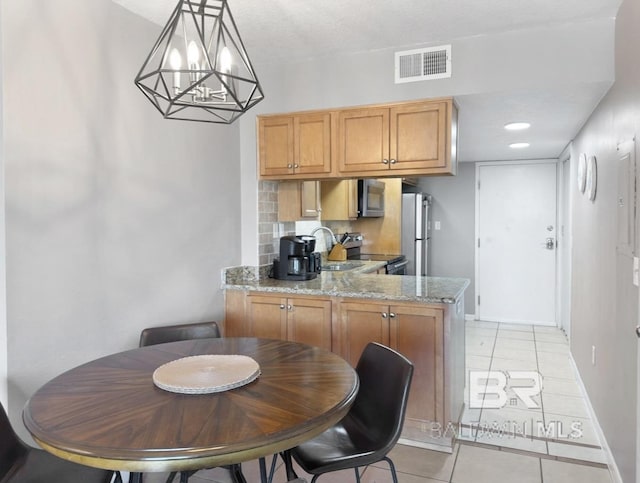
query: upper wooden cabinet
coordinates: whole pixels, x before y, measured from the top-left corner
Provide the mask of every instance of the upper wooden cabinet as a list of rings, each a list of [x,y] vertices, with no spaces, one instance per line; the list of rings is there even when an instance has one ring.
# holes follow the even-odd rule
[[[258,116],[258,148],[260,177],[264,179],[283,179],[287,178],[310,179],[372,177],[392,177],[455,174],[457,167],[456,147],[457,143],[457,108],[452,98],[439,99],[284,115]]]
[[[321,216],[321,220],[345,221],[358,219],[358,189],[357,180],[350,179],[348,180],[328,180],[320,182]]]
[[[316,181],[280,181],[278,188],[278,221],[282,222],[291,221],[296,221],[306,219],[317,219],[320,213],[320,182]]]
[[[352,176],[369,176],[372,172],[377,176],[401,176],[435,174],[455,174],[455,146],[451,143],[457,127],[453,125],[454,118],[457,114],[452,100],[443,100],[402,104],[385,108],[358,109],[341,111],[338,115],[338,149],[337,160],[339,173]]]
[[[320,112],[307,114],[258,117],[258,148],[260,176],[265,179],[307,178],[318,177],[331,173],[331,116],[329,112]]]

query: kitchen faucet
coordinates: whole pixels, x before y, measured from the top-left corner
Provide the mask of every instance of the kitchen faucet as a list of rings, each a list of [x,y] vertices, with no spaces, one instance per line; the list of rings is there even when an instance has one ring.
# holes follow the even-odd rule
[[[329,227],[319,226],[321,227],[316,228],[312,231],[310,236],[312,236],[318,231],[323,230],[328,231],[328,232],[331,236],[331,247],[329,247],[329,250],[336,244],[338,243],[336,238],[334,234],[331,229],[327,228]]]

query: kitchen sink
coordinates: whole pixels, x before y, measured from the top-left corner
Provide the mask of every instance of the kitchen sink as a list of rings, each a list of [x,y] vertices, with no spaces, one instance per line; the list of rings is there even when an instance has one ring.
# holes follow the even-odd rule
[[[321,269],[324,271],[344,271],[349,270],[363,266],[364,264],[363,262],[355,261],[342,261],[340,262],[326,262],[322,264]]]

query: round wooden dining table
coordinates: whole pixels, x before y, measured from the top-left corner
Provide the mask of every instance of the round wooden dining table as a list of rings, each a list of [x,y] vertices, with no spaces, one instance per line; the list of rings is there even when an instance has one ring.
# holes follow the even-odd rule
[[[74,368],[48,382],[31,397],[24,410],[23,417],[27,429],[42,448],[59,457],[93,467],[137,473],[192,470],[239,463],[284,451],[312,438],[342,419],[355,399],[358,388],[358,376],[345,360],[326,350],[294,342],[249,338],[221,338],[184,341],[139,348],[104,357]],[[246,355],[259,363],[261,374],[255,381],[241,387],[213,394],[182,394],[166,391],[154,385],[152,374],[160,365],[188,356],[208,354]]]

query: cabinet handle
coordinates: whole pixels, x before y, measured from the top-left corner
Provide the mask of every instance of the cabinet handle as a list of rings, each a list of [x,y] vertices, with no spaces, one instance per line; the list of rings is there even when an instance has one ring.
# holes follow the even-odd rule
[[[386,165],[387,163],[388,165],[389,161],[388,159],[384,159],[383,158],[382,163]]]
[[[392,312],[389,314],[390,318],[395,318],[396,316],[396,314]]]
[[[281,304],[280,307],[281,310],[285,309],[285,305]]]
[[[294,164],[294,168],[297,168],[295,169],[299,168],[299,165],[298,164]]]
[[[395,159],[391,159],[390,162],[392,164],[396,164],[397,160]]]
[[[287,308],[290,312],[291,311],[293,307],[291,306],[293,305],[288,305]]]
[[[384,312],[380,315],[382,315],[382,318],[386,319],[388,316],[389,315],[385,312]]]
[[[293,165],[292,164],[288,164],[287,167],[288,169],[292,169],[293,167]]]

